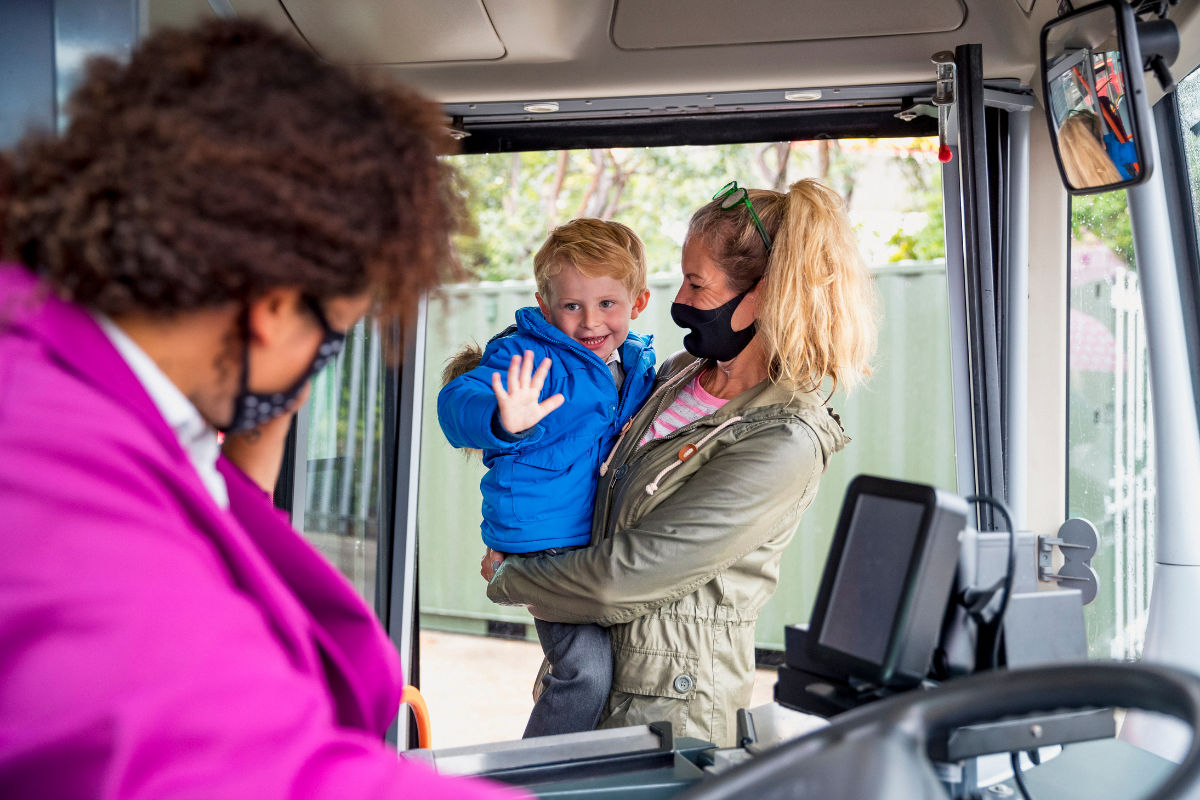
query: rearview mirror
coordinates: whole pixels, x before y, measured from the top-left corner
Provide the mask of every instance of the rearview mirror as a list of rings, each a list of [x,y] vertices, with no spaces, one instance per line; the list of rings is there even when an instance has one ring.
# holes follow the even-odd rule
[[[1091,194],[1139,184],[1149,177],[1151,170],[1148,125],[1149,113],[1143,81],[1142,62],[1134,14],[1124,0],[1104,0],[1049,22],[1042,30],[1041,43],[1043,93],[1050,131],[1060,173],[1069,192],[1073,194]]]

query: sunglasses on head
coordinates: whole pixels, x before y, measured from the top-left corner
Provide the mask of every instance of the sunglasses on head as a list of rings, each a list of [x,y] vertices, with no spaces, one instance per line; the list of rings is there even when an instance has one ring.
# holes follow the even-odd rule
[[[731,209],[743,202],[749,211],[767,250],[771,251],[772,241],[748,197],[748,189],[738,187],[737,181],[731,181],[714,194],[712,200],[720,200],[720,207],[724,210]]]

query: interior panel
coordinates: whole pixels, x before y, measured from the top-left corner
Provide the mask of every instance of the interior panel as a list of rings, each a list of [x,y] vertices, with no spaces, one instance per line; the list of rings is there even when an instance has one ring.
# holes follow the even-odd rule
[[[720,3],[710,0],[590,0],[449,0],[438,2],[368,0],[328,3],[317,0],[229,0],[220,3],[242,17],[254,17],[304,38],[326,58],[344,63],[368,64],[444,103],[582,99],[683,93],[728,92],[818,86],[856,86],[931,80],[931,54],[964,43],[982,43],[986,79],[1012,78],[1023,84],[1036,84],[1038,31],[1058,11],[1055,2],[936,0],[932,7],[951,11],[925,17],[917,0],[853,0],[833,14],[813,1],[755,0]],[[147,0],[151,30],[212,16],[211,5],[204,0]],[[1185,44],[1175,71],[1182,76],[1200,61],[1200,48],[1188,34],[1200,21],[1200,0],[1180,0],[1170,16],[1180,25]],[[722,35],[711,45],[699,34],[705,30]],[[1146,85],[1152,101],[1160,94],[1155,81]],[[657,49],[630,49],[650,44]],[[643,29],[632,29],[639,18]]]
[[[344,0],[335,4],[320,0],[280,0],[295,25],[316,51],[332,62],[350,64],[397,64],[426,62],[490,60],[504,57],[505,49],[494,28],[481,0],[439,0],[435,3],[412,0]]]
[[[744,0],[734,3],[723,0],[619,0],[614,16],[612,34],[616,46],[626,50],[853,38],[953,31],[963,25],[967,9],[957,0],[897,0],[884,4],[853,0],[839,4],[834,14],[829,4],[818,0]],[[662,24],[664,19],[673,20],[671,25]]]

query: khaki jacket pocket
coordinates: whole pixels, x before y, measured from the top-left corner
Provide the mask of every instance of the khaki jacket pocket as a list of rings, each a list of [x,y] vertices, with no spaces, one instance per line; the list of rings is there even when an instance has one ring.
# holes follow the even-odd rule
[[[662,721],[671,722],[675,736],[687,735],[689,710],[692,701],[695,697],[698,674],[698,659],[694,656],[681,653],[620,647],[614,653],[614,671],[612,687],[605,712],[598,727],[609,728],[646,724]]]

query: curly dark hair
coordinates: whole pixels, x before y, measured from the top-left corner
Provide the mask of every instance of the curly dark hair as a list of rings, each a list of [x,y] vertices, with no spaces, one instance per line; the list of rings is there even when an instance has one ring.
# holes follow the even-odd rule
[[[164,315],[245,300],[276,286],[297,286],[319,299],[376,291],[385,311],[403,311],[419,291],[435,285],[452,259],[449,241],[459,215],[448,168],[436,158],[452,146],[439,108],[412,91],[326,64],[303,44],[253,21],[215,21],[187,31],[164,31],[145,40],[125,66],[109,58],[92,59],[84,82],[70,100],[71,123],[64,136],[29,135],[0,170],[0,230],[5,252],[45,278],[63,298],[112,315],[138,311]]]

